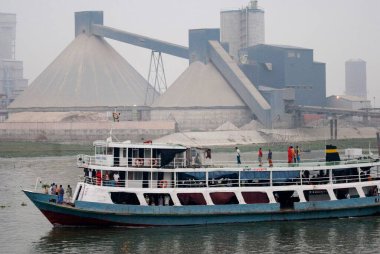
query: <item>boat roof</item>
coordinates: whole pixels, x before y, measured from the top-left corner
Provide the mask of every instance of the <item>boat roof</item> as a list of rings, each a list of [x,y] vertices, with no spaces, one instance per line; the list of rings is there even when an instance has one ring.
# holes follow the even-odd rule
[[[139,148],[160,149],[173,149],[184,150],[188,148],[186,147],[181,145],[175,144],[163,144],[143,143],[133,143],[130,141],[115,142],[107,140],[98,140],[93,142],[93,145],[96,146],[116,147],[123,148]]]

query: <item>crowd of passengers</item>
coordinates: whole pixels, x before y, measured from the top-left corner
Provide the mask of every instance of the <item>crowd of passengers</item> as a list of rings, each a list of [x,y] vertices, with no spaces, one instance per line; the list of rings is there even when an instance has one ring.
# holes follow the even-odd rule
[[[118,171],[109,171],[111,172],[106,171],[103,175],[101,170],[97,170],[89,168],[84,168],[84,172],[85,182],[87,183],[106,186],[121,186],[122,182],[121,181],[120,176]]]
[[[173,205],[172,201],[169,194],[144,194],[145,199],[148,205],[151,206],[169,206]]]
[[[105,171],[103,175],[101,170],[96,170],[88,168],[84,168],[84,172],[85,182],[87,183],[106,186],[124,186],[124,179],[120,179],[119,171]],[[309,170],[304,170],[301,178],[276,179],[272,180],[274,185],[293,184],[314,185],[323,184],[329,184],[329,174],[324,170],[320,170],[317,175],[311,176]],[[239,179],[222,178],[214,179],[214,178],[208,181],[208,187],[239,187]],[[206,187],[206,180],[199,180],[192,178],[194,179],[178,180],[176,186],[182,188],[191,188]],[[240,186],[268,186],[270,183],[269,179],[240,179]],[[343,175],[341,176],[334,176],[332,180],[336,183],[352,182],[359,181],[359,175]],[[368,170],[360,173],[360,181],[369,181],[373,180]],[[167,184],[163,185],[158,184],[158,188],[168,188]]]

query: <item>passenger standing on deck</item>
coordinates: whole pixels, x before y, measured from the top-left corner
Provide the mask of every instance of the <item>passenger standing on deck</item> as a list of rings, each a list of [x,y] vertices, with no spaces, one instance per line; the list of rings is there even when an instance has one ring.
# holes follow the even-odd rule
[[[293,159],[292,152],[292,148],[290,145],[288,148],[288,163],[292,163]]]
[[[96,185],[100,186],[102,182],[102,175],[101,170],[97,170],[96,173]]]
[[[237,164],[241,164],[240,153],[240,151],[238,147],[235,147],[236,151]]]
[[[91,168],[89,168],[88,171],[88,179],[86,179],[87,184],[88,183],[92,183],[93,172]]]
[[[291,146],[292,161],[294,163],[298,162],[296,161],[296,157],[295,150],[293,146]]]
[[[272,153],[271,149],[269,149],[268,154],[268,156],[267,160],[268,158],[269,167],[273,167],[272,154]]]
[[[118,172],[115,172],[113,176],[114,180],[116,186],[118,186],[118,182],[120,177]]]
[[[64,191],[64,187],[63,189],[62,185],[59,186],[58,199],[58,203],[61,204],[63,203]]]
[[[56,193],[56,187],[55,183],[52,183],[51,187],[50,192],[51,195],[55,195]]]
[[[56,189],[56,191],[55,195],[59,195],[60,191],[60,187],[57,187],[57,185],[55,185]],[[61,185],[60,184],[60,186],[61,186]]]
[[[70,202],[72,198],[72,189],[70,185],[68,185],[66,191],[67,198],[68,202]]]
[[[297,163],[298,163],[302,162],[300,160],[300,154],[301,152],[299,147],[297,145],[295,151],[296,159]]]
[[[262,158],[263,156],[262,149],[260,146],[258,153],[258,159],[259,165],[261,168],[262,164]]]

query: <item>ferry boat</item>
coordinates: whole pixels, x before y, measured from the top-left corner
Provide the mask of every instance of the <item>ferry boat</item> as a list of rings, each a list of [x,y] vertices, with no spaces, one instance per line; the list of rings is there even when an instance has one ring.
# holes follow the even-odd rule
[[[180,145],[146,143],[136,144],[129,142],[115,142],[109,137],[106,141],[94,141],[95,155],[78,155],[77,160],[78,167],[84,172],[70,200],[57,203],[58,196],[34,191],[23,190],[27,196],[54,226],[120,226],[137,227],[195,225],[230,223],[245,223],[263,221],[280,221],[367,216],[380,214],[380,199],[379,195],[380,179],[379,171],[380,163],[378,158],[358,158],[341,161],[335,146],[326,146],[326,160],[322,161],[295,163],[285,163],[275,162],[273,166],[265,165],[260,166],[257,162],[238,164],[234,162],[217,162],[213,160],[210,149],[185,147]]]

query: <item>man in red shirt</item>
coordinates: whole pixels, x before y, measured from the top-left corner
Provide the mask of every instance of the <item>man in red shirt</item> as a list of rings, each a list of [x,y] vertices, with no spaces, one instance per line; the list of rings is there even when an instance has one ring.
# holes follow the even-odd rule
[[[258,152],[258,156],[259,166],[262,166],[262,156],[263,158],[262,148],[260,147]]]

